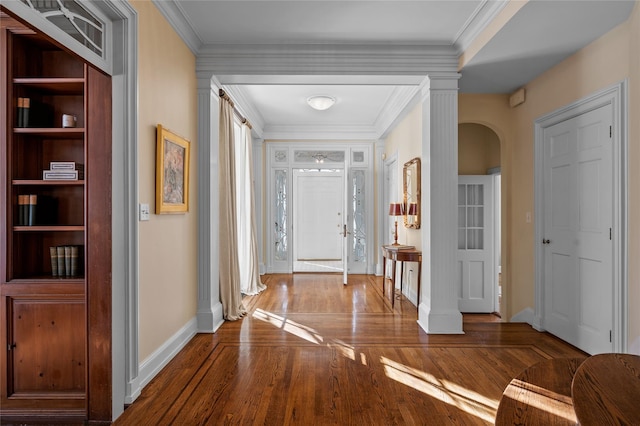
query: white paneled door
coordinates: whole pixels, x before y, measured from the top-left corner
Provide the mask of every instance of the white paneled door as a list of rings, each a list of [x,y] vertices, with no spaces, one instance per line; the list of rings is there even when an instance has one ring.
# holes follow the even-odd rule
[[[537,243],[543,244],[544,272],[544,327],[551,333],[591,354],[612,351],[611,339],[613,303],[613,280],[612,261],[613,247],[611,238],[613,214],[612,196],[613,192],[611,124],[612,110],[610,104],[549,127],[544,132],[544,176],[543,191],[544,213],[543,240]]]
[[[458,284],[459,308],[461,312],[474,313],[489,313],[495,311],[494,296],[496,285],[494,239],[494,219],[493,176],[476,175],[472,176],[458,176]]]
[[[343,246],[346,240],[343,233],[345,222],[344,218],[345,206],[345,182],[343,170],[293,170],[293,216],[294,244],[293,251],[294,257],[293,268],[294,272],[343,272]]]

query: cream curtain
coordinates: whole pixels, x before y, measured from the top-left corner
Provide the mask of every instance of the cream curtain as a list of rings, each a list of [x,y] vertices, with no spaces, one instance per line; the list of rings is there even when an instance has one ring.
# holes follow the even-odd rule
[[[253,175],[251,128],[245,124],[242,127],[242,138],[236,149],[238,167],[236,171],[237,182],[236,193],[238,204],[238,254],[241,282],[241,292],[246,295],[255,295],[267,288],[261,281],[259,271],[259,264],[257,240],[257,231],[255,209],[255,193]]]
[[[220,234],[219,241],[219,265],[220,293],[224,319],[229,320],[238,320],[247,313],[243,304],[240,286],[240,270],[238,260],[238,250],[236,198],[235,165],[234,117],[233,106],[226,96],[220,98],[219,169],[219,210],[220,214],[219,225]]]

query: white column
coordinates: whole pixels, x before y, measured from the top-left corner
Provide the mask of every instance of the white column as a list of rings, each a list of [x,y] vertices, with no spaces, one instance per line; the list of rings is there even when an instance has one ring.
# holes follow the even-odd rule
[[[422,114],[422,200],[423,224],[421,228],[423,252],[421,302],[419,308],[418,323],[427,333],[442,334],[462,334],[462,316],[458,307],[458,300],[456,288],[457,238],[458,124],[458,73],[445,75],[430,75],[423,91]]]
[[[211,74],[198,75],[198,140],[197,149],[198,171],[198,225],[199,229],[198,248],[198,297],[197,324],[199,332],[215,332],[223,322],[223,316],[219,290],[219,259],[218,246],[219,222],[218,199],[219,195],[218,182],[219,128],[219,86],[214,83]]]

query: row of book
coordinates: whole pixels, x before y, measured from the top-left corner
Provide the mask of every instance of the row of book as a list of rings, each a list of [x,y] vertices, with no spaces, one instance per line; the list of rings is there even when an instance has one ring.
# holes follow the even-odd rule
[[[17,226],[32,226],[36,225],[36,219],[37,195],[33,194],[29,194],[25,195],[18,195],[18,215]]]
[[[43,180],[84,180],[84,165],[71,161],[51,161],[49,170],[43,170]]]
[[[16,116],[17,114],[16,126],[19,128],[35,127],[46,128],[53,126],[53,110],[50,105],[45,104],[27,97],[18,97],[17,101]]]
[[[57,277],[76,277],[82,275],[82,254],[84,251],[83,246],[73,245],[68,245],[64,246],[56,246],[50,247],[50,252],[52,276]]]
[[[53,225],[57,224],[58,214],[58,200],[52,196],[31,194],[18,195],[18,215],[15,222],[17,226]]]

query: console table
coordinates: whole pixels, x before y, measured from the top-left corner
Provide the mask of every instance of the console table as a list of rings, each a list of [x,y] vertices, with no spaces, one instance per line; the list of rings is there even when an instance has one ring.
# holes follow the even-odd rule
[[[400,249],[391,245],[382,246],[383,264],[383,286],[382,284],[383,297],[385,294],[386,268],[386,263],[387,259],[392,261],[391,281],[392,285],[391,297],[392,307],[394,309],[395,293],[396,262],[400,262],[400,292],[402,296],[403,272],[403,266],[404,262],[418,262],[417,293],[417,301],[416,306],[419,310],[421,279],[421,272],[422,252],[413,248],[409,249]]]

